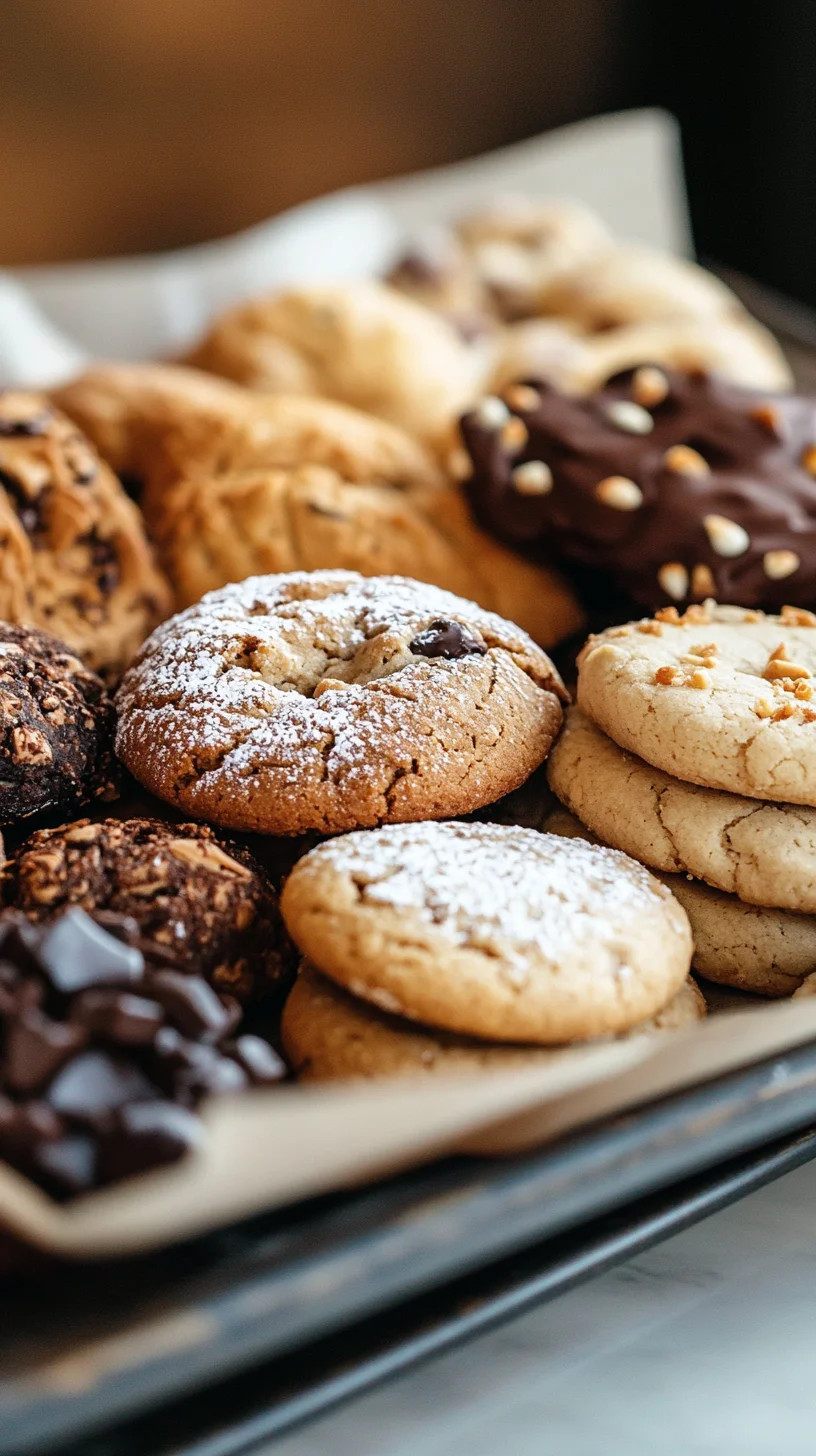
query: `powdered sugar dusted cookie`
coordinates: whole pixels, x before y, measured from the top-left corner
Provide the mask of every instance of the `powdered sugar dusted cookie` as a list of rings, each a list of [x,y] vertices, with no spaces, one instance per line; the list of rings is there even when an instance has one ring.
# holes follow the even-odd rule
[[[816,914],[816,808],[767,803],[685,783],[621,749],[579,710],[572,708],[548,763],[549,784],[564,804],[603,841],[630,854],[651,867],[669,872],[684,872],[757,905]]]
[[[624,1031],[661,1010],[678,991],[690,967],[691,937],[686,917],[669,893],[646,870],[616,851],[502,825],[449,823],[392,827],[321,844],[296,865],[283,891],[282,912],[298,947],[320,970],[381,1009],[450,1030],[495,1040],[556,1043]]]
[[[470,811],[518,787],[544,759],[561,722],[564,688],[550,660],[519,628],[451,594],[401,577],[364,578],[352,572],[324,571],[254,578],[213,593],[154,633],[125,677],[119,693],[118,753],[144,786],[185,811],[226,827],[276,834],[337,831],[391,821],[445,817]]]
[[[588,641],[579,658],[579,706],[617,743],[679,779],[756,798],[816,806],[816,615],[788,607],[778,616],[707,604],[689,608],[681,618],[673,607],[660,611],[657,618],[610,629]]]
[[[446,1075],[510,1070],[545,1064],[567,1054],[571,1048],[499,1044],[433,1029],[381,1011],[370,1003],[358,999],[304,962],[285,1006],[282,1023],[282,1038],[287,1057],[301,1082],[415,1075]],[[667,1007],[650,1021],[637,1024],[628,1035],[686,1028],[706,1016],[706,1002],[694,981],[689,977]]]

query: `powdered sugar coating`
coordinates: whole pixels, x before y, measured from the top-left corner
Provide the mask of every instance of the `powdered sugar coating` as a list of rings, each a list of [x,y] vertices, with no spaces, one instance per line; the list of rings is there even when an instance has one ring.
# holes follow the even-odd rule
[[[503,1040],[561,1041],[624,1030],[661,1010],[682,985],[692,954],[687,918],[668,890],[641,866],[618,851],[529,829],[492,824],[443,823],[388,826],[372,833],[357,833],[320,845],[296,865],[285,888],[281,906],[289,929],[304,954],[323,972],[382,1009],[448,1029]]]
[[[513,624],[439,589],[399,577],[364,578],[352,572],[325,571],[253,578],[213,593],[154,632],[126,676],[119,691],[118,752],[137,777],[154,792],[221,825],[279,833],[350,828],[396,818],[438,817],[477,808],[523,781],[546,754],[560,721],[561,683],[547,656]],[[453,660],[417,656],[409,644],[436,619],[455,620],[489,650]]]

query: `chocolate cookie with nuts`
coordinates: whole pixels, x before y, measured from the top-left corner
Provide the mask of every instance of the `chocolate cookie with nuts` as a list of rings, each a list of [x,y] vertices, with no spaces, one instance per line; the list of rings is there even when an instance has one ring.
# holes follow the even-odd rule
[[[722,602],[775,610],[788,602],[816,607],[816,399],[746,390],[701,372],[685,373],[644,366],[616,377],[590,398],[573,398],[545,385],[511,386],[504,401],[490,398],[463,419],[462,432],[474,466],[468,496],[479,521],[501,539],[534,555],[555,551],[565,562],[603,574],[608,582],[641,608],[714,599]]]
[[[57,809],[68,815],[87,801],[116,799],[119,775],[112,747],[114,720],[113,704],[103,683],[63,643],[36,628],[0,623],[0,824],[8,825],[40,813]]]
[[[235,995],[241,1002],[285,995],[293,968],[291,951],[279,917],[277,898],[260,865],[246,851],[218,839],[209,827],[197,824],[172,825],[151,819],[109,820],[93,823],[87,820],[33,834],[4,868],[3,891],[5,903],[37,921],[48,920],[71,905],[95,915],[111,912],[131,918],[141,938],[156,945],[168,962],[185,971],[202,974],[218,989]]]

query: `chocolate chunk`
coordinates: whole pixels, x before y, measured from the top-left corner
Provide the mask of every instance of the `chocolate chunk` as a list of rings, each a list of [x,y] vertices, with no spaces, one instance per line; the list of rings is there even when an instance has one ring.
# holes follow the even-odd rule
[[[249,1075],[252,1082],[257,1085],[270,1085],[284,1080],[289,1073],[284,1061],[269,1043],[258,1035],[246,1034],[236,1039],[234,1050],[237,1058]]]
[[[65,1130],[65,1124],[46,1103],[37,1101],[16,1103],[0,1095],[0,1149],[6,1153],[28,1153],[37,1142],[53,1140],[61,1136]]]
[[[477,520],[498,538],[538,559],[559,558],[585,574],[587,586],[607,600],[612,589],[623,595],[620,612],[715,598],[720,602],[776,611],[787,603],[816,608],[816,399],[746,389],[698,371],[689,373],[645,366],[615,377],[592,397],[569,397],[548,384],[536,384],[528,406],[514,410],[524,427],[525,442],[519,450],[508,449],[501,431],[478,408],[464,417],[460,428],[474,467],[466,491]]]
[[[41,1143],[34,1149],[31,1159],[34,1171],[39,1173],[47,1189],[57,1196],[75,1195],[93,1188],[96,1178],[96,1145],[91,1137],[76,1132],[52,1142]]]
[[[54,987],[66,995],[93,986],[135,985],[143,975],[144,961],[139,951],[107,935],[89,916],[79,909],[70,909],[45,932],[39,947],[39,958]]]
[[[164,1009],[157,1001],[125,992],[110,990],[92,990],[82,993],[71,1006],[71,1019],[107,1040],[128,1045],[142,1045],[152,1043],[156,1033],[164,1022]]]
[[[205,1096],[231,1093],[244,1089],[248,1084],[247,1075],[241,1066],[212,1047],[186,1039],[173,1029],[165,1027],[157,1035],[154,1046],[160,1072],[177,1097],[188,1105],[194,1104]]]
[[[0,954],[5,962],[12,962],[20,971],[37,973],[42,969],[38,954],[41,934],[36,927],[22,917],[12,913],[0,919]]]
[[[3,1079],[6,1086],[16,1093],[30,1092],[45,1085],[73,1053],[82,1047],[86,1040],[86,1034],[82,1027],[52,1020],[35,1008],[29,1008],[8,1022],[5,1032],[3,1050]]]
[[[164,1100],[148,1103],[136,1103],[122,1108],[115,1116],[111,1127],[99,1138],[99,1174],[101,1182],[108,1182],[176,1161],[183,1156],[202,1147],[207,1137],[199,1117],[185,1108]]]
[[[488,649],[484,643],[473,636],[458,622],[446,619],[435,619],[428,628],[417,634],[409,644],[409,651],[413,654],[431,658],[459,659],[468,655],[485,655]]]
[[[124,1060],[115,1058],[102,1050],[88,1050],[71,1061],[55,1079],[48,1091],[48,1102],[60,1114],[80,1120],[93,1119],[97,1114],[120,1107],[129,1102],[149,1099],[157,1094],[138,1067]]]
[[[231,997],[220,997],[202,978],[167,969],[149,973],[148,984],[150,992],[162,1005],[171,1021],[186,1035],[214,1041],[229,1035],[240,1021],[241,1011],[239,1004]]]

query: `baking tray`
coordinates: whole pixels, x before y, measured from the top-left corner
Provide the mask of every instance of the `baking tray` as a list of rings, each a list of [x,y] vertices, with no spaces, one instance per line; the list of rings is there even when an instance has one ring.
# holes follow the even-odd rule
[[[243,1224],[157,1255],[116,1265],[33,1268],[5,1282],[0,1333],[0,1454],[19,1456],[66,1448],[102,1456],[135,1456],[136,1452],[229,1456],[270,1435],[537,1298],[543,1298],[677,1229],[816,1153],[816,1131],[790,1138],[816,1123],[816,1045],[810,1045],[557,1142],[536,1154],[498,1160],[448,1159],[363,1192],[321,1200]],[[496,1275],[494,1294],[469,1309],[455,1292],[448,1313],[440,1289],[536,1245],[539,1272],[526,1281]],[[391,1309],[392,1349],[382,1331],[357,1359],[347,1337],[340,1343],[347,1363],[340,1372],[313,1346]],[[604,1216],[716,1166],[718,1173],[696,1193],[675,1192],[654,1210],[599,1226]],[[430,1327],[405,1338],[398,1306],[423,1294],[443,1313]],[[161,1422],[133,1420],[172,1401],[174,1408]],[[256,1381],[228,1385],[238,1372],[265,1367]],[[740,1165],[731,1161],[764,1146],[767,1152]],[[261,1410],[240,1415],[241,1400],[259,1405]],[[89,1434],[107,1430],[116,1433],[87,1445]]]

